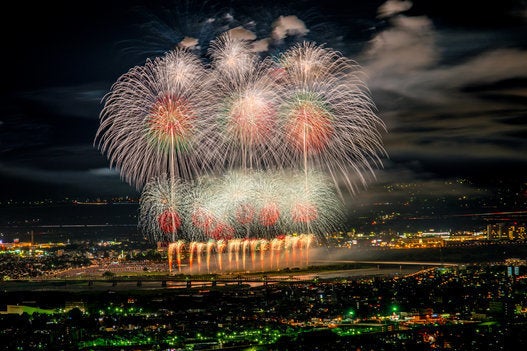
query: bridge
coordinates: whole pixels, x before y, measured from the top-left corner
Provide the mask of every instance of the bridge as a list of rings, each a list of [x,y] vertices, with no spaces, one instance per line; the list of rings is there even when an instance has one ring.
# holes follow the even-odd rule
[[[222,286],[240,286],[244,285],[259,286],[265,286],[269,284],[284,283],[295,283],[311,281],[313,279],[300,279],[292,276],[288,277],[270,277],[266,276],[256,277],[239,276],[231,277],[209,277],[205,278],[195,277],[181,277],[173,276],[151,277],[139,276],[137,277],[83,278],[71,279],[21,279],[5,281],[0,281],[0,289],[9,290],[30,290],[34,289],[51,290],[90,290],[105,289],[164,288],[198,288]]]
[[[379,261],[357,260],[314,260],[313,263],[328,264],[333,264],[337,263],[346,264],[361,264],[384,265],[393,265],[398,266],[396,265],[402,266],[400,265],[408,266],[406,265],[413,266],[448,266],[452,267],[461,265],[464,263],[442,262],[432,262],[410,261]]]
[[[187,275],[181,274],[148,276],[144,275],[130,276],[114,276],[104,277],[100,275],[65,278],[50,277],[46,278],[20,279],[8,281],[0,281],[0,289],[14,290],[18,288],[23,289],[80,290],[117,289],[142,289],[211,287],[222,286],[238,286],[249,285],[253,287],[280,283],[284,284],[309,283],[320,280],[330,281],[334,279],[342,280],[343,277],[354,279],[399,274],[415,274],[425,269],[427,270],[435,267],[458,266],[462,263],[398,261],[366,261],[344,260],[332,260],[330,261],[314,261],[314,265],[331,264],[366,264],[377,267],[361,268],[326,269],[305,271],[298,270],[252,274],[246,274],[237,273],[226,275]]]

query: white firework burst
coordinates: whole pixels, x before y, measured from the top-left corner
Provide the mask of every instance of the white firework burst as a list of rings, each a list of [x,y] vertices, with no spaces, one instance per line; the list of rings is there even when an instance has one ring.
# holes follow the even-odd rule
[[[218,142],[217,147],[222,150],[224,157],[218,160],[220,166],[229,169],[240,167],[244,169],[257,169],[281,166],[287,162],[283,158],[284,154],[279,152],[279,146],[283,139],[281,135],[278,120],[278,111],[281,99],[280,86],[273,75],[276,67],[270,60],[257,60],[255,55],[248,51],[248,46],[245,40],[232,39],[229,35],[224,35],[212,44],[211,51],[214,81],[215,85],[214,91],[217,104],[215,111],[215,120],[218,127]]]

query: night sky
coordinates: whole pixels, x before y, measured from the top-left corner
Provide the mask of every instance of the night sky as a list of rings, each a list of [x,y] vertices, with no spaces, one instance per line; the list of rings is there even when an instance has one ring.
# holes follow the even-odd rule
[[[79,197],[139,196],[134,188],[120,180],[118,173],[109,169],[109,162],[93,145],[103,98],[118,77],[132,68],[171,49],[186,36],[198,38],[204,53],[208,41],[224,30],[241,26],[254,32],[258,39],[268,37],[273,28],[272,23],[280,16],[294,15],[304,22],[308,33],[288,36],[269,50],[271,55],[300,40],[310,40],[334,49],[358,62],[366,72],[366,81],[378,111],[387,128],[382,138],[388,155],[383,160],[384,168],[376,172],[377,178],[352,201],[356,203],[387,199],[386,186],[400,182],[416,184],[423,193],[452,195],[477,193],[483,186],[522,188],[527,179],[527,7],[526,1],[500,1],[486,6],[480,1],[464,1],[464,7],[457,1],[351,1],[345,6],[342,1],[240,1],[105,1],[16,3],[4,8],[3,35],[3,64],[0,124],[0,200]],[[470,182],[455,182],[463,177]]]

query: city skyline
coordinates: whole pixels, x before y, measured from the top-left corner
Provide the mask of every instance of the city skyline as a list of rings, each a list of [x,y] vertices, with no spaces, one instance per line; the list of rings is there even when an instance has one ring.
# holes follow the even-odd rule
[[[13,14],[25,27],[10,34],[9,44],[14,53],[4,90],[0,128],[1,149],[0,178],[5,186],[1,198],[138,196],[137,192],[108,168],[106,159],[92,146],[103,98],[117,77],[145,60],[171,49],[170,45],[182,40],[181,35],[190,36],[204,23],[209,23],[211,32],[198,39],[205,41],[212,32],[241,26],[256,34],[257,39],[265,38],[278,29],[274,21],[281,16],[296,16],[306,26],[287,33],[270,48],[279,52],[288,42],[310,40],[338,50],[361,65],[379,117],[386,123],[387,131],[382,137],[388,156],[383,160],[384,168],[375,172],[376,177],[350,201],[355,203],[394,198],[394,194],[386,194],[386,187],[396,181],[417,184],[423,193],[441,196],[482,195],[481,184],[514,187],[524,199],[526,164],[525,92],[527,71],[523,64],[527,59],[527,44],[522,40],[527,32],[525,5],[520,2],[508,2],[498,7],[483,6],[448,12],[453,3],[380,1],[366,5],[351,5],[345,8],[332,2],[303,1],[294,6],[277,3],[248,7],[248,2],[188,2],[184,6],[169,2],[117,2],[105,6],[100,1],[84,4],[84,10],[73,10],[62,4],[48,4],[30,8],[15,7]],[[169,38],[151,38],[162,30]],[[459,178],[468,178],[470,182],[454,182]]]

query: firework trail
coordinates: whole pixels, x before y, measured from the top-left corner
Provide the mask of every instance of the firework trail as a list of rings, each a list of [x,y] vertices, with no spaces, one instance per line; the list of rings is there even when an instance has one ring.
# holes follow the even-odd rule
[[[191,179],[200,173],[207,164],[207,155],[211,155],[208,135],[212,122],[210,118],[211,101],[208,97],[209,85],[208,73],[201,64],[197,57],[186,51],[178,49],[152,61],[148,59],[144,66],[136,66],[119,78],[105,98],[105,104],[100,117],[100,125],[96,135],[96,143],[103,153],[106,153],[112,167],[118,168],[124,180],[140,189],[149,179],[167,173],[170,179],[182,178]]]
[[[335,184],[339,184],[341,179],[347,189],[354,193],[357,187],[348,174],[358,174],[361,184],[366,185],[365,171],[373,175],[373,166],[381,166],[379,154],[384,154],[379,130],[384,128],[383,122],[374,114],[374,106],[360,78],[360,71],[357,64],[336,52],[311,43],[303,43],[296,45],[281,56],[279,62],[284,71],[282,75],[285,96],[281,111],[281,118],[285,132],[284,146],[286,150],[305,173],[312,169],[322,170],[330,174]]]
[[[138,228],[148,237],[151,242],[163,242],[167,241],[174,242],[179,239],[187,239],[183,234],[182,227],[183,222],[187,215],[186,211],[188,207],[186,195],[188,191],[188,185],[178,179],[173,181],[169,180],[165,175],[150,181],[143,190],[140,200],[140,210]]]

